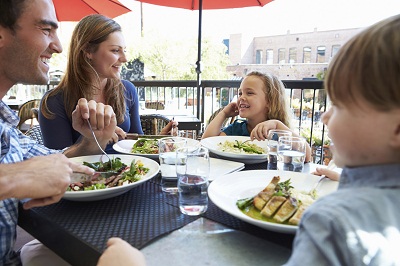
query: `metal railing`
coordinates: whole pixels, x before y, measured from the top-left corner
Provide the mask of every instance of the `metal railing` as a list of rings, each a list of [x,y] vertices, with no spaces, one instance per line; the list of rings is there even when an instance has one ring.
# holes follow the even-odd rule
[[[218,109],[227,105],[237,97],[237,93],[241,80],[202,80],[200,90],[205,90],[197,93],[197,82],[193,80],[189,81],[132,81],[138,89],[139,99],[143,107],[145,102],[162,102],[167,110],[167,108],[177,112],[181,111],[185,108],[185,113],[189,113],[199,118],[203,124],[203,129],[207,126],[208,120],[212,113]],[[319,163],[326,163],[330,159],[329,148],[324,147],[328,140],[325,127],[320,120],[322,113],[326,111],[327,107],[327,99],[322,81],[312,80],[283,80],[293,115],[292,123],[299,134],[306,138],[313,148],[313,154],[314,162]],[[25,100],[41,98],[45,92],[58,84],[58,82],[54,81],[47,85],[39,86],[18,84],[6,95],[16,95],[22,91],[21,86],[26,86],[25,93],[28,97]],[[197,95],[205,95],[201,99],[197,99]],[[196,108],[199,102],[200,108]]]

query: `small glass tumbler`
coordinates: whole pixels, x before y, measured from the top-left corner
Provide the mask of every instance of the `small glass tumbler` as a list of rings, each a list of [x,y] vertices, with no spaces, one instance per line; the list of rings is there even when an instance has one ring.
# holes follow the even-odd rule
[[[186,147],[177,150],[177,158],[176,171],[178,179],[179,205],[180,210],[184,214],[193,216],[202,214],[208,209],[208,198],[207,189],[209,184],[208,179],[210,171],[210,161],[208,149],[203,147],[195,146],[193,147]]]
[[[162,191],[170,193],[177,193],[178,191],[177,183],[176,166],[175,167],[176,161],[176,151],[180,148],[185,147],[187,143],[187,139],[179,137],[167,137],[159,139],[159,145],[159,160],[161,172],[161,185]]]
[[[269,148],[268,157],[268,162],[267,169],[270,170],[278,170],[277,165],[278,161],[277,154],[278,143],[279,137],[286,136],[292,136],[292,132],[287,130],[270,130],[269,129],[267,138],[268,140],[268,150]]]
[[[279,138],[278,145],[278,169],[281,170],[287,171],[302,172],[304,166],[306,150],[306,141],[303,137],[284,136]]]

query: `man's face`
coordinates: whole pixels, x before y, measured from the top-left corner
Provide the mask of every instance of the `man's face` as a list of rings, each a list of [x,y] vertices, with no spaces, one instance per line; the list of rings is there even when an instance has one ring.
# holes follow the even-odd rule
[[[37,84],[47,84],[49,67],[48,63],[53,53],[62,53],[62,48],[56,32],[58,24],[53,4],[51,0],[34,0],[32,1],[26,1],[26,7],[19,19],[14,33],[10,30],[2,28],[1,30],[3,39],[0,46],[0,79],[3,83],[3,86],[8,85],[10,88],[14,83]]]

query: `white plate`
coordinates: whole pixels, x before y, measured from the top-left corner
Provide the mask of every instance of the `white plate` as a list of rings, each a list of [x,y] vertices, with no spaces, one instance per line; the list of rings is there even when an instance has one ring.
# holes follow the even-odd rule
[[[159,154],[146,154],[136,153],[132,153],[132,149],[133,145],[138,141],[136,140],[122,140],[120,141],[119,141],[113,145],[113,149],[118,152],[125,154],[128,154],[142,156],[153,159],[157,159],[159,158]],[[196,145],[200,142],[198,141],[190,138],[186,138],[187,140],[187,145],[190,146]]]
[[[249,164],[261,163],[267,161],[268,157],[267,153],[268,151],[267,141],[259,141],[255,140],[251,142],[261,147],[265,150],[265,154],[241,154],[221,151],[217,144],[227,141],[234,141],[236,140],[241,141],[245,141],[250,139],[250,137],[240,136],[218,136],[206,138],[201,140],[201,145],[209,149],[209,151],[223,158],[244,163]]]
[[[149,172],[140,180],[136,182],[126,185],[116,187],[97,190],[85,191],[68,191],[64,194],[63,198],[68,200],[75,201],[93,201],[106,199],[114,197],[120,195],[141,184],[147,181],[159,173],[160,167],[158,163],[153,160],[146,158],[137,156],[129,155],[121,155],[117,154],[119,155],[114,155],[115,158],[119,157],[124,164],[130,165],[133,160],[141,160],[145,167],[149,168]],[[97,162],[101,160],[105,162],[104,155],[95,155],[91,156],[74,157],[70,159],[78,163],[89,162]]]
[[[220,159],[214,158],[210,158],[210,170],[209,181],[212,181],[226,174],[242,170],[245,166],[244,163],[231,161]]]
[[[293,172],[274,170],[251,170],[232,173],[223,176],[210,183],[208,190],[209,197],[218,207],[235,217],[241,220],[268,230],[285,233],[295,233],[298,227],[299,226],[281,224],[263,221],[252,218],[242,213],[236,205],[237,200],[257,195],[262,190],[267,186],[274,176],[280,175],[282,182],[290,178],[293,187],[299,190],[309,191],[318,180],[320,177],[315,175]],[[325,179],[319,186],[317,193],[319,197],[320,197],[335,191],[338,185],[338,182]]]

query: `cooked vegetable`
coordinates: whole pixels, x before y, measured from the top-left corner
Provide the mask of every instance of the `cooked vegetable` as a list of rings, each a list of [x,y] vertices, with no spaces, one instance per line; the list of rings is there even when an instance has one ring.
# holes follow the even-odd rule
[[[253,143],[246,141],[240,141],[236,140],[234,141],[227,141],[219,143],[218,146],[220,150],[226,152],[251,154],[264,154],[266,153],[263,148]]]

